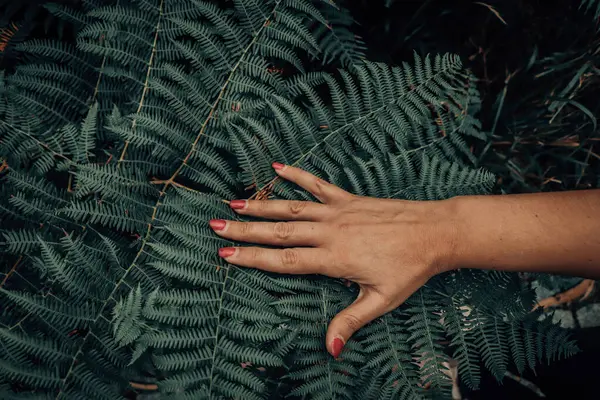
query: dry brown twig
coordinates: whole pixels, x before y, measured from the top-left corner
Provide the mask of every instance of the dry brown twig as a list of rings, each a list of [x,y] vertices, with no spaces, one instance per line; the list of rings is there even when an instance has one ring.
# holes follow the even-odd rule
[[[158,385],[156,384],[150,384],[134,382],[129,382],[130,386],[134,389],[139,390],[150,391],[154,391],[158,390]]]
[[[590,279],[585,279],[576,286],[565,291],[543,299],[534,306],[533,311],[541,307],[545,309],[558,306],[564,304],[568,304],[577,301],[582,301],[589,297],[595,286],[595,281]]]
[[[532,382],[519,376],[507,371],[504,376],[514,380],[518,383],[530,390],[534,392],[538,397],[545,398],[546,396],[537,385],[536,385]]]
[[[9,168],[6,160],[3,160],[1,165],[0,166],[0,173]]]
[[[24,257],[20,256],[19,257],[11,269],[5,276],[0,284],[0,288],[4,287],[5,284],[10,277],[16,270],[22,259]]]

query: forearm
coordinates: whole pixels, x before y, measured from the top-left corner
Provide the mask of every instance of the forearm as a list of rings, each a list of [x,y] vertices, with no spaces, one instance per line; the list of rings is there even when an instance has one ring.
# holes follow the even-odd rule
[[[509,271],[548,272],[582,276],[592,278],[600,278],[600,190],[554,193],[492,196],[461,197],[453,199],[457,218],[457,237],[454,248],[454,267],[465,268],[495,269]]]

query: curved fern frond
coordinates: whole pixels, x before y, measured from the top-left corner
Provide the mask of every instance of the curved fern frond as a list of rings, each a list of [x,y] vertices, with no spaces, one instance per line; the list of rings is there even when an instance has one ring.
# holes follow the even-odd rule
[[[323,100],[312,86],[300,81],[295,86],[314,114],[310,115],[298,105],[278,97],[267,105],[275,118],[275,126],[261,126],[256,120],[244,117],[229,124],[234,148],[243,164],[246,185],[254,185],[262,189],[270,186],[272,174],[269,160],[274,159],[310,170],[331,170],[334,164],[355,154],[365,153],[371,156],[389,153],[418,153],[455,159],[461,154],[469,160],[472,156],[463,136],[482,137],[478,130],[479,124],[473,117],[471,107],[475,109],[478,97],[472,90],[462,88],[470,81],[468,76],[461,73],[459,60],[453,57],[417,59],[415,67],[394,68],[368,63],[356,68],[355,76],[343,73],[345,90],[332,78],[324,75],[317,83],[326,83],[330,93],[332,109],[327,108]],[[255,163],[251,154],[258,152],[265,155]]]
[[[323,63],[328,63],[338,59],[340,65],[345,68],[350,68],[361,63],[365,56],[366,47],[361,38],[352,32],[351,27],[355,23],[353,18],[348,11],[337,5],[337,9],[320,1],[317,5],[320,9],[326,21],[326,24],[310,22],[314,27],[313,33],[323,54],[322,57]]]

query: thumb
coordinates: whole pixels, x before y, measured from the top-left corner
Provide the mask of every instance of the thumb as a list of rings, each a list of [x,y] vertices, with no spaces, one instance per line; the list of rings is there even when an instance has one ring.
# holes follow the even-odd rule
[[[388,304],[380,294],[374,291],[370,290],[361,289],[357,299],[349,306],[335,316],[329,325],[326,337],[326,345],[329,353],[334,357],[338,357],[344,345],[355,332],[376,318],[387,312]]]

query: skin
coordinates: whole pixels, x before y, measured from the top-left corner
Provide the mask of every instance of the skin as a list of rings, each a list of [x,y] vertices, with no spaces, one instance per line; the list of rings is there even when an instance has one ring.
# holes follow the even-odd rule
[[[218,235],[235,241],[278,246],[282,249],[268,249],[258,246],[221,248],[218,254],[231,264],[287,274],[319,274],[351,280],[361,286],[357,299],[330,322],[326,338],[327,349],[336,358],[351,335],[369,322],[399,306],[434,275],[457,268],[476,268],[512,271],[549,272],[600,278],[600,222],[594,218],[600,211],[600,190],[502,196],[464,196],[441,201],[422,202],[371,198],[353,195],[298,168],[275,163],[273,167],[280,177],[295,183],[314,195],[321,202],[232,200],[230,206],[239,214],[260,217],[278,222],[246,222],[211,220],[210,225]]]

